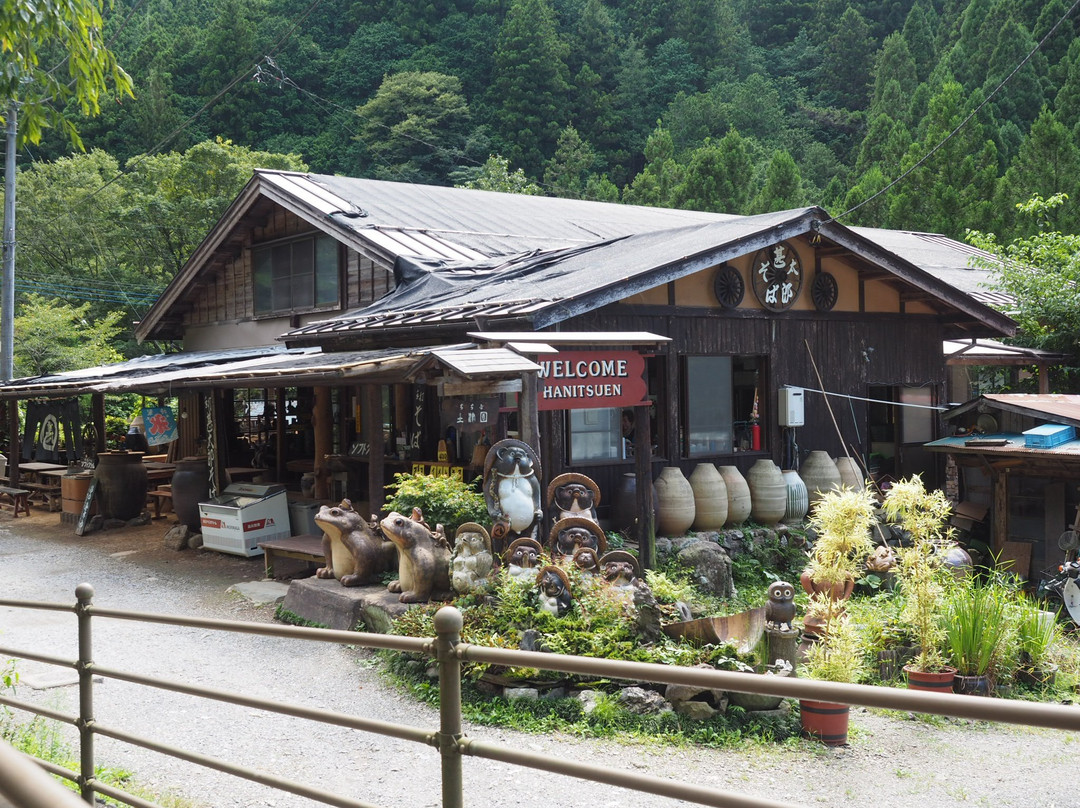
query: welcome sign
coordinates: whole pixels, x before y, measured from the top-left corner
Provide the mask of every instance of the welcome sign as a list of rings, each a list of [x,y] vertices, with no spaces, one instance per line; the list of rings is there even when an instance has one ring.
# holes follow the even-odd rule
[[[644,403],[647,395],[647,385],[644,379],[645,361],[643,356],[633,351],[581,351],[577,352],[560,352],[537,360],[539,368],[538,410],[580,409],[635,406]]]

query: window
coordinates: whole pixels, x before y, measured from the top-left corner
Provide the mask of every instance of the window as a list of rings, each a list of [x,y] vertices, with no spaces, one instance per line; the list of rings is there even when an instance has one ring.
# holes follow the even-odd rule
[[[760,402],[759,391],[761,360],[757,357],[691,356],[685,358],[683,367],[684,419],[683,449],[687,457],[728,454],[734,451],[750,449],[750,423]]]
[[[336,307],[340,302],[339,288],[340,282],[339,245],[331,236],[317,235],[264,245],[253,250],[254,298],[254,314],[261,315]]]
[[[596,408],[569,410],[570,430],[570,462],[613,460],[625,458],[625,450],[621,427],[621,410],[617,408]]]

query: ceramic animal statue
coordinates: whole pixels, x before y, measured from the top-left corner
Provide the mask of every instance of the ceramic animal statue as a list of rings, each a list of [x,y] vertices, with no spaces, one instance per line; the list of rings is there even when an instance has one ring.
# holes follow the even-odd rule
[[[520,538],[511,543],[506,552],[504,558],[507,568],[507,574],[512,578],[527,577],[534,577],[536,569],[540,564],[543,548],[537,541],[527,538]]]
[[[582,575],[594,577],[600,576],[601,572],[599,557],[597,550],[591,547],[580,547],[573,553],[572,560],[572,564]]]
[[[494,444],[488,452],[485,462],[484,481],[484,494],[489,513],[493,521],[492,538],[508,542],[520,537],[537,538],[540,524],[543,517],[538,462],[533,449],[526,443],[513,439],[505,439]]]
[[[569,562],[577,550],[583,547],[589,547],[599,555],[603,554],[606,548],[606,536],[598,524],[590,519],[582,517],[568,517],[559,521],[552,527],[548,541],[552,559],[560,559],[564,562]]]
[[[598,523],[596,507],[600,501],[600,491],[595,482],[585,475],[576,473],[563,473],[552,480],[547,489],[547,501],[550,517],[553,523],[569,517],[586,518]]]
[[[444,536],[430,529],[421,522],[392,511],[379,523],[383,532],[398,549],[399,579],[387,585],[390,592],[400,593],[399,600],[404,603],[416,603],[444,597],[451,592],[449,576],[450,549]]]
[[[544,566],[536,576],[536,583],[538,590],[538,601],[540,609],[557,617],[566,614],[572,602],[569,580],[563,570],[555,566]]]
[[[315,574],[319,578],[335,578],[345,587],[365,585],[392,568],[396,558],[395,546],[378,535],[364,519],[353,509],[350,501],[346,499],[336,506],[322,506],[313,521],[323,530],[322,551],[328,565],[318,569]]]
[[[482,592],[487,589],[495,561],[490,548],[491,540],[487,530],[477,523],[463,523],[457,530],[454,547],[450,559],[450,573],[452,589],[460,595]]]
[[[632,596],[634,588],[634,582],[641,577],[639,562],[633,555],[625,551],[615,550],[603,555],[600,560],[601,573],[604,580],[610,587],[621,591],[628,596]]]
[[[793,599],[795,590],[792,584],[782,581],[775,581],[768,587],[767,594],[768,599],[765,605],[765,619],[767,625],[782,630],[791,630],[793,620],[796,614],[796,607]]]

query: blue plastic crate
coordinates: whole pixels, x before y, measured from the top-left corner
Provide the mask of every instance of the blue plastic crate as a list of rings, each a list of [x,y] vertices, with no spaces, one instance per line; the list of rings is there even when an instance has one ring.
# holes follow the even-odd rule
[[[1075,439],[1075,428],[1070,425],[1045,424],[1034,428],[1024,431],[1025,441],[1025,448],[1051,448]]]

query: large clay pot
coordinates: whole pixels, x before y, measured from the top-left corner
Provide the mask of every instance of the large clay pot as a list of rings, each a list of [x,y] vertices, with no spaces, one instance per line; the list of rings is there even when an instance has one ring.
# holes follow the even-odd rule
[[[612,508],[611,519],[613,528],[626,536],[634,536],[638,521],[637,498],[637,478],[635,473],[625,473],[619,478],[618,486],[612,499]],[[652,494],[654,525],[655,521],[657,495],[654,485]]]
[[[106,518],[129,520],[139,516],[145,508],[147,496],[147,472],[142,460],[142,453],[122,452],[99,452],[97,465],[94,475],[98,482],[97,487],[98,500],[102,515]]]
[[[695,508],[695,516],[692,526],[694,530],[718,530],[723,527],[728,515],[728,497],[726,484],[716,467],[710,463],[701,463],[696,466],[689,479],[694,496]]]
[[[751,517],[756,523],[767,526],[776,525],[784,517],[787,505],[787,486],[780,470],[772,460],[760,457],[753,465],[746,476],[751,495]]]
[[[810,512],[812,513],[814,505],[824,494],[842,485],[842,479],[838,468],[828,453],[822,450],[811,451],[799,470],[800,475],[807,487]]]
[[[178,461],[172,477],[173,509],[180,523],[185,525],[195,532],[202,532],[198,504],[209,499],[209,485],[210,475],[207,457],[189,457]]]
[[[854,490],[862,490],[865,486],[865,482],[862,470],[855,459],[850,457],[839,457],[834,461],[840,474],[842,486],[850,488]]]
[[[809,505],[808,492],[804,482],[796,471],[791,469],[782,471],[787,491],[786,509],[782,521],[787,524],[797,524],[802,522],[808,511]]]
[[[817,739],[827,746],[841,746],[847,743],[849,719],[849,705],[808,700],[800,700],[800,711],[803,735]]]
[[[728,512],[725,526],[731,527],[741,525],[750,515],[752,508],[751,494],[746,479],[735,465],[723,465],[718,469],[725,483],[728,497]]]
[[[654,483],[657,496],[656,505],[657,527],[657,535],[668,536],[683,536],[693,524],[695,516],[694,492],[689,482],[678,467],[669,466],[663,469]]]

